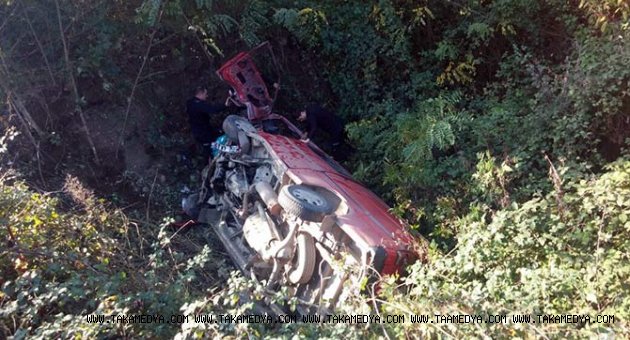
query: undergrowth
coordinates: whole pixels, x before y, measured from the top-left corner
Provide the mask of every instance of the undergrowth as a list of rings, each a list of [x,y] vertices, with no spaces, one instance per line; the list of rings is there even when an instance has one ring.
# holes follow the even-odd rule
[[[0,0],[0,121],[5,132],[0,139],[0,338],[173,337],[200,338],[226,335],[240,337],[493,337],[629,337],[630,279],[628,232],[630,228],[630,133],[630,7],[627,1],[597,0],[405,1],[378,0],[365,2],[260,0],[239,1],[45,1],[29,3]],[[182,185],[196,182],[195,169],[121,170],[122,159],[108,159],[112,146],[87,147],[95,136],[73,121],[111,104],[131,108],[149,101],[151,132],[130,131],[152,158],[165,157],[186,144],[181,134],[186,123],[181,108],[187,86],[210,80],[213,95],[226,93],[209,71],[229,56],[270,39],[283,72],[278,112],[293,112],[307,102],[318,101],[346,119],[348,136],[356,151],[348,164],[358,179],[393,206],[392,210],[432,242],[428,263],[414,265],[405,279],[385,278],[378,296],[356,296],[343,303],[338,313],[425,314],[554,314],[615,315],[615,323],[564,324],[342,324],[332,325],[182,324],[87,324],[86,314],[129,314],[242,313],[258,311],[257,299],[292,304],[281,294],[268,294],[252,281],[232,273],[226,256],[206,228],[172,229],[168,220],[156,223],[171,212]],[[86,183],[119,183],[131,192],[94,193]],[[63,189],[40,187],[52,178],[63,182]],[[129,196],[147,201],[145,208],[129,206]],[[114,120],[122,117],[108,111],[103,117]],[[98,153],[105,162],[95,164]],[[11,140],[20,147],[6,147]]]

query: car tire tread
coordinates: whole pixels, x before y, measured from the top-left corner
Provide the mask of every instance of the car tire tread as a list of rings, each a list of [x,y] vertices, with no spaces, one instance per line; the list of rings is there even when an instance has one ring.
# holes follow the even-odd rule
[[[323,196],[307,186],[301,185],[289,185],[282,188],[278,198],[278,202],[283,209],[289,214],[306,221],[321,222],[325,215],[329,214],[332,210],[330,202]],[[290,191],[294,188],[299,188],[303,190],[308,190],[320,196],[325,203],[323,206],[316,206],[305,203],[294,196]]]

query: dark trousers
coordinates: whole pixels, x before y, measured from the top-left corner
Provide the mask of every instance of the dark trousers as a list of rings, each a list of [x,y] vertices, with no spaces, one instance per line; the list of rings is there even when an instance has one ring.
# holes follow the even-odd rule
[[[200,151],[201,156],[206,160],[210,160],[212,156],[212,150],[211,145],[218,137],[218,133],[215,134],[211,131],[193,131],[194,138],[197,143],[197,146]]]
[[[328,133],[328,138],[324,138],[327,136],[318,136],[321,138],[315,138],[314,142],[321,146],[321,148],[336,160],[339,161],[344,161],[348,159],[353,149],[346,143],[346,139],[345,130],[335,131],[337,132]]]

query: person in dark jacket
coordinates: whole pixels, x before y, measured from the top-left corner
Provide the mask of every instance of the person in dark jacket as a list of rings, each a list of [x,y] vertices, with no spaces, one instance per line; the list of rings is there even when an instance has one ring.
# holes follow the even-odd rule
[[[329,141],[333,147],[341,144],[344,139],[344,122],[338,116],[324,108],[318,104],[313,104],[308,106],[298,114],[297,120],[301,122],[306,122],[308,130],[303,137],[303,139],[311,139],[322,131],[326,132],[330,137]]]
[[[306,122],[307,126],[307,131],[301,138],[307,140],[321,136],[321,132],[328,134],[328,139],[323,140],[323,145],[331,154],[335,158],[340,160],[346,158],[345,152],[342,152],[342,146],[345,146],[345,125],[343,120],[335,114],[318,104],[311,104],[298,113],[297,120],[301,122]]]
[[[197,87],[192,98],[187,101],[187,112],[192,133],[196,141],[202,145],[204,156],[209,156],[211,153],[211,143],[219,137],[221,132],[219,127],[211,124],[211,118],[227,108],[224,104],[211,104],[207,102],[208,92],[205,87]]]

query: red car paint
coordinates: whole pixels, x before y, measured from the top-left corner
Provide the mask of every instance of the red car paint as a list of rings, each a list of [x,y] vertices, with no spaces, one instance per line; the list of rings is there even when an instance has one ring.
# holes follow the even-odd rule
[[[385,261],[380,274],[391,274],[400,271],[404,265],[413,261],[418,256],[413,252],[416,241],[401,221],[389,213],[389,208],[382,200],[369,190],[354,180],[338,173],[332,166],[313,151],[307,142],[283,136],[259,132],[260,136],[266,140],[275,154],[275,158],[280,159],[288,167],[287,174],[296,184],[306,184],[325,188],[334,193],[343,200],[348,209],[344,215],[337,215],[337,224],[347,234],[362,248],[383,248],[386,253]]]
[[[382,274],[391,274],[402,271],[406,265],[416,260],[419,255],[416,251],[418,242],[409,232],[404,224],[389,212],[389,207],[376,195],[356,181],[336,170],[342,167],[338,164],[332,165],[333,160],[312,143],[284,136],[259,131],[259,135],[269,144],[275,157],[283,162],[287,168],[286,174],[296,183],[323,187],[336,194],[344,202],[348,209],[344,214],[337,214],[337,225],[363,250],[371,250],[374,255],[373,262],[377,270]],[[240,102],[255,108],[254,113],[250,115],[249,120],[278,119],[299,136],[303,133],[285,118],[271,112],[272,101],[262,78],[253,62],[250,53],[241,52],[225,64],[216,72],[237,92]],[[250,102],[253,97],[255,103]]]
[[[251,110],[248,110],[249,120],[256,120],[264,118],[271,114],[271,110],[272,100],[261,76],[251,57],[250,53],[241,52],[221,67],[216,73],[236,91],[240,102],[244,104],[251,104]]]

